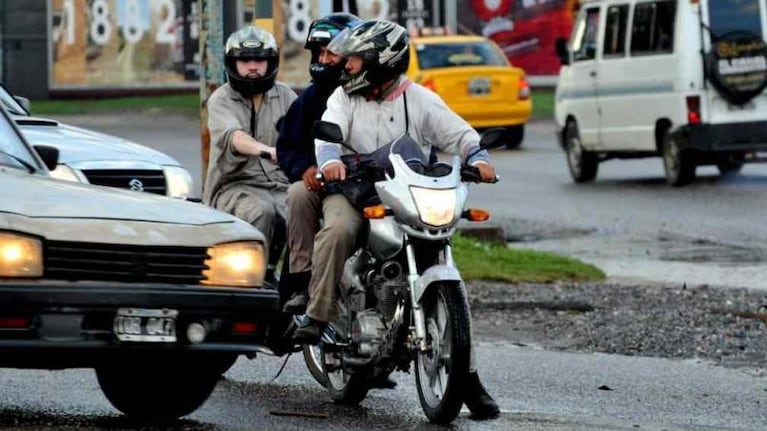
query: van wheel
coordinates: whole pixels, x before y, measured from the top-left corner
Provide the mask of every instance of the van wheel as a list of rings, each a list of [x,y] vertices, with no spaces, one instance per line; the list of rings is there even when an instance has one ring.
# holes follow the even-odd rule
[[[668,132],[664,138],[663,142],[662,153],[667,184],[677,187],[683,186],[693,181],[696,175],[696,164],[692,152],[687,149],[680,149],[680,144],[681,136],[673,136]]]
[[[524,125],[506,126],[505,137],[505,147],[508,149],[517,149],[521,144],[523,140],[524,136]]]
[[[597,174],[598,166],[598,159],[595,153],[583,149],[576,123],[572,120],[567,123],[565,134],[565,148],[568,166],[571,176],[575,182],[579,183],[588,182],[594,180]]]

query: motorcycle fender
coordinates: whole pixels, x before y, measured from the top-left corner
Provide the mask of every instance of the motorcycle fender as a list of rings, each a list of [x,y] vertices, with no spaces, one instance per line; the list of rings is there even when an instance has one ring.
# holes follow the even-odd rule
[[[418,303],[425,292],[433,285],[439,283],[444,283],[459,286],[463,281],[461,276],[456,268],[446,265],[436,265],[429,268],[416,280],[414,288],[414,300]]]

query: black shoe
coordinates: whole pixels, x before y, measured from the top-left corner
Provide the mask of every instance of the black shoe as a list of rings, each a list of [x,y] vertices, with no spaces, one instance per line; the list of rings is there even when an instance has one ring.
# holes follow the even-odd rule
[[[287,301],[283,307],[283,312],[294,315],[299,314],[303,314],[305,311],[309,300],[307,292],[301,292],[295,294]]]
[[[323,331],[326,325],[324,322],[317,321],[307,316],[304,316],[293,335],[293,342],[299,344],[317,345],[319,342]]]
[[[383,374],[374,379],[371,383],[371,387],[378,389],[393,389],[397,386],[397,382],[392,379],[389,374]]]
[[[483,420],[493,419],[499,416],[500,412],[499,408],[495,401],[489,394],[481,383],[476,371],[468,374],[466,389],[466,394],[464,402],[471,412],[470,419]]]

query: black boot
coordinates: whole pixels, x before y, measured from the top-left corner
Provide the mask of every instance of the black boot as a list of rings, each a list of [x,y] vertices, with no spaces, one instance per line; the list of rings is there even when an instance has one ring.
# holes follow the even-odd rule
[[[315,320],[305,315],[304,315],[294,333],[292,339],[294,343],[299,344],[314,345],[318,344],[321,338],[323,330],[324,330],[327,323]]]
[[[284,301],[283,312],[290,314],[304,314],[308,301],[308,287],[311,276],[311,271],[305,271],[307,272],[292,273],[284,275],[280,281],[280,294]]]
[[[480,420],[495,419],[500,413],[499,408],[495,401],[486,390],[480,381],[477,372],[470,372],[467,379],[465,402],[471,413],[470,419]]]

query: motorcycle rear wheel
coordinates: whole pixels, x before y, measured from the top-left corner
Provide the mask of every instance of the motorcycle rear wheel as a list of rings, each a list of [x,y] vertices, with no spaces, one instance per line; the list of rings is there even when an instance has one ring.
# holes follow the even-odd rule
[[[422,409],[429,420],[438,423],[448,423],[457,417],[464,401],[462,390],[468,375],[470,358],[470,316],[464,290],[450,285],[442,285],[431,288],[422,301],[422,305],[426,324],[427,340],[432,349],[428,352],[419,352],[416,356],[416,384]]]
[[[334,353],[325,351],[324,347],[320,347],[322,354],[322,359],[323,373],[327,382],[325,386],[329,393],[334,403],[349,406],[356,406],[366,397],[369,389],[368,374],[365,370],[356,370],[352,373],[348,369],[343,367],[341,359],[338,356],[342,354],[341,352]]]
[[[323,356],[321,348],[317,345],[304,345],[303,350],[303,357],[306,366],[312,376],[321,386],[326,387],[327,385],[327,378],[323,370],[322,360]]]

